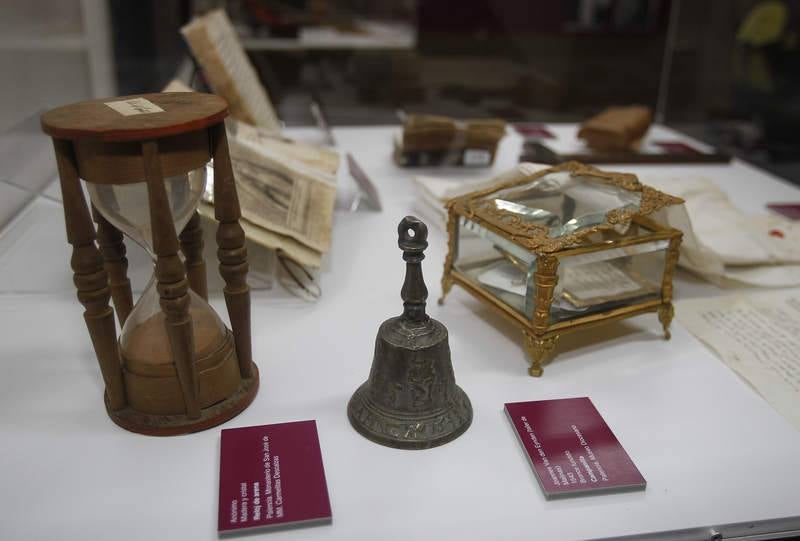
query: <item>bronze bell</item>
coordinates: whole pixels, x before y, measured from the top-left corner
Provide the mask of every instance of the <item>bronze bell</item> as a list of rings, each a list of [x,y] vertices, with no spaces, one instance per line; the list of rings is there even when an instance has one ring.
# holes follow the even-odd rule
[[[427,226],[417,218],[407,216],[398,225],[399,244],[406,262],[406,274],[401,293],[404,304],[403,314],[386,320],[380,327],[377,335],[373,363],[368,380],[356,390],[348,405],[348,416],[353,427],[365,437],[379,444],[406,449],[426,449],[447,443],[464,433],[472,421],[472,408],[468,397],[456,383],[451,360],[446,326],[426,315],[425,309],[428,292],[423,279],[421,265],[427,245]]]

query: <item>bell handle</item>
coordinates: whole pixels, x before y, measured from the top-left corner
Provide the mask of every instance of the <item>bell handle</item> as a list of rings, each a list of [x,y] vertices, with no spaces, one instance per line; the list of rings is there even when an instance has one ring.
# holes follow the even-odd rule
[[[401,220],[398,229],[398,245],[403,251],[403,258],[407,263],[405,280],[401,290],[401,295],[404,305],[404,312],[402,317],[408,321],[423,322],[429,320],[425,310],[428,293],[422,274],[421,262],[424,258],[424,251],[427,247],[427,226],[418,218],[411,216],[407,216]]]
[[[426,224],[414,216],[407,216],[403,218],[398,226],[398,244],[400,249],[404,251],[404,259],[408,260],[406,256],[419,255],[420,261],[424,258],[423,252],[428,247],[427,238],[428,231]]]

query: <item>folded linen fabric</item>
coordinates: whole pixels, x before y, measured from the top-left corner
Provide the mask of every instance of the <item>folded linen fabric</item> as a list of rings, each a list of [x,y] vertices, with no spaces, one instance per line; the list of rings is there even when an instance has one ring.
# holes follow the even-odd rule
[[[800,224],[775,215],[748,215],[733,205],[725,192],[708,179],[694,176],[666,177],[646,173],[640,179],[647,184],[683,198],[686,204],[669,210],[665,218],[668,223],[684,232],[679,265],[686,268],[723,287],[746,286],[769,287],[788,287],[800,285]]]

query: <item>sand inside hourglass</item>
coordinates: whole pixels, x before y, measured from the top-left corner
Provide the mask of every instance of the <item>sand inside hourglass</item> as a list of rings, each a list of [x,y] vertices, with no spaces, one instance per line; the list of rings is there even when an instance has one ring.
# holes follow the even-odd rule
[[[126,362],[138,364],[155,365],[172,363],[172,355],[166,327],[166,317],[160,307],[156,288],[149,286],[137,305],[142,304],[141,313],[132,312],[131,317],[137,317],[136,322],[129,319],[130,325],[126,322],[120,342]],[[202,298],[190,291],[190,301],[189,314],[192,319],[194,338],[195,359],[198,360],[208,356],[220,347],[225,337],[225,328],[217,315]],[[150,306],[156,309],[145,311],[143,306]]]
[[[121,352],[128,369],[144,365],[172,365],[173,359],[166,323],[166,317],[161,308],[155,278],[151,279],[124,325],[120,337]],[[127,236],[142,246],[154,259],[151,224],[149,210],[147,185],[143,182],[124,184],[102,184],[86,183],[94,205],[107,219]],[[207,302],[189,289],[190,304],[189,308],[194,336],[194,358],[196,363],[222,346],[226,336],[225,326]],[[200,168],[189,173],[165,179],[170,207],[177,233],[185,227],[195,210],[205,186],[205,168]]]

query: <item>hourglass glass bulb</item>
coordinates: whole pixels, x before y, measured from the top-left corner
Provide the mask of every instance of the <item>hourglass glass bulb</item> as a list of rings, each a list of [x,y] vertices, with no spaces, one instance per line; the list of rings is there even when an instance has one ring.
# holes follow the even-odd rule
[[[100,184],[87,182],[88,191],[93,204],[97,209],[109,222],[142,247],[153,257],[153,244],[147,185],[143,182],[120,184]],[[170,177],[164,179],[171,212],[177,233],[181,232],[188,222],[198,204],[204,190],[206,181],[206,171],[204,166],[184,174]]]
[[[124,362],[128,381],[136,381],[137,377],[174,372],[174,360],[164,312],[162,310],[155,276],[153,276],[125,322],[120,335],[120,352]],[[148,189],[146,182],[122,184],[101,184],[87,182],[89,194],[95,207],[109,222],[145,249],[155,261]],[[188,311],[192,324],[193,359],[202,365],[224,347],[227,335],[225,327],[219,317],[203,298],[190,289]],[[185,174],[166,178],[164,183],[176,234],[180,234],[193,215],[203,193],[206,182],[206,168],[202,167]],[[154,413],[179,413],[184,406],[179,393],[171,395],[174,403],[156,402],[131,397],[132,404],[140,411]],[[214,398],[204,395],[207,401]],[[229,380],[236,383],[238,379]],[[221,389],[226,392],[232,389]]]

